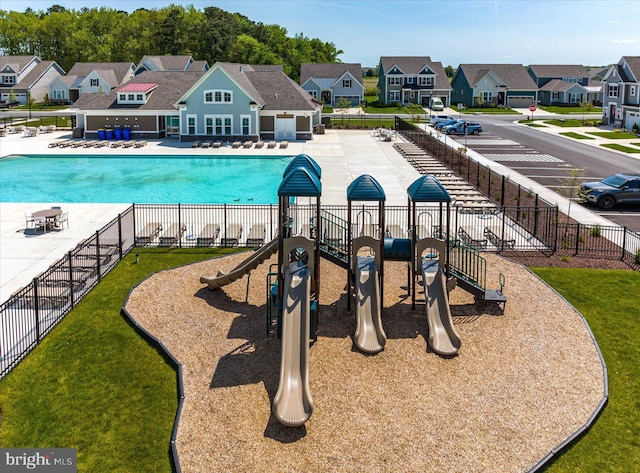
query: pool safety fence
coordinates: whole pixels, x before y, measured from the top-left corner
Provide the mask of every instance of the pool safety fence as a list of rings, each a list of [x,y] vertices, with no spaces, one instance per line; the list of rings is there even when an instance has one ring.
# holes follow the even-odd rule
[[[30,118],[25,116],[16,116],[4,114],[0,118],[0,126],[6,128],[19,126],[32,127],[43,127],[54,126],[56,130],[71,130],[75,121],[75,115],[62,115],[40,116],[34,116]]]
[[[116,218],[81,242],[63,257],[0,305],[0,379],[10,372],[78,303],[127,254],[136,246],[188,248],[201,247],[259,247],[278,236],[278,205],[250,205],[134,204]],[[640,235],[624,227],[574,224],[559,222],[557,206],[511,207],[503,206],[477,211],[454,205],[448,217],[437,205],[417,205],[415,230],[418,238],[444,237],[448,228],[452,251],[452,267],[460,259],[469,256],[469,250],[498,252],[504,255],[561,255],[620,260],[640,271]],[[315,221],[315,205],[290,205],[283,234],[314,238],[319,230],[322,244],[342,253],[348,243],[348,205],[322,206],[320,223]],[[407,206],[385,206],[385,227],[380,228],[379,206],[353,203],[351,210],[351,235],[382,236],[386,238],[410,238],[409,214]],[[478,278],[485,272],[479,267]]]

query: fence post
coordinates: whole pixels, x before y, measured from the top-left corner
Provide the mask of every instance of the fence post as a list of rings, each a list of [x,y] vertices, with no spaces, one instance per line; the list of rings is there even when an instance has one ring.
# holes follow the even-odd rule
[[[34,296],[34,301],[35,317],[36,339],[36,343],[39,344],[40,342],[40,335],[39,312],[39,307],[38,284],[38,277],[33,278]]]
[[[535,237],[537,236],[538,216],[539,208],[538,210],[539,200],[538,202],[539,195],[535,193],[535,201],[534,205],[535,205],[534,213],[534,217],[533,236]]]
[[[119,212],[118,217],[118,244],[119,256],[119,260],[122,260],[122,255],[123,251],[122,250],[123,246],[122,231],[122,226],[121,215]]]
[[[178,234],[181,235],[182,224],[181,221],[181,205],[179,202],[177,207],[178,213]],[[178,244],[179,248],[182,248],[182,238],[181,236],[178,240]]]
[[[501,206],[504,207],[505,194],[505,190],[506,176],[502,175],[501,184]]]
[[[576,256],[578,254],[579,250],[579,241],[580,235],[581,225],[579,222],[577,225],[576,234],[575,247],[575,251],[574,256]]]
[[[98,281],[102,280],[101,279],[101,263],[100,259],[99,242],[99,231],[100,230],[96,231],[96,260],[98,277]]]
[[[623,238],[622,245],[621,260],[624,260],[626,249],[626,242],[627,230],[627,226],[624,226],[623,229]]]
[[[476,187],[479,191],[480,189],[480,163],[481,162],[477,161],[477,180]]]
[[[73,308],[75,305],[74,286],[73,271],[72,264],[71,251],[67,252],[66,256],[68,260],[69,274],[69,285],[70,291],[71,307]]]

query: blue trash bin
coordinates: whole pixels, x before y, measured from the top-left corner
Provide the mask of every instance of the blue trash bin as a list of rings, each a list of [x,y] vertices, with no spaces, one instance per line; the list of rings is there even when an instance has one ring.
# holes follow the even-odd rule
[[[131,130],[128,128],[124,128],[122,129],[123,139],[126,140],[130,140],[131,138]]]
[[[112,140],[114,136],[113,131],[114,130],[109,129],[107,130],[105,130],[105,134],[106,140]]]
[[[121,140],[123,139],[123,135],[122,130],[121,128],[115,128],[114,131],[114,135],[116,140]]]
[[[104,140],[105,138],[105,130],[103,129],[98,129],[98,136],[99,140]]]

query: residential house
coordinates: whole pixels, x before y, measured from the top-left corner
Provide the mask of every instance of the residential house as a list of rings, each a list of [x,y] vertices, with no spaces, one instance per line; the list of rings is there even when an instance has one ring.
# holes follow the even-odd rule
[[[617,63],[610,66],[603,78],[603,123],[633,130],[634,124],[640,127],[640,56],[623,56]]]
[[[13,96],[15,96],[15,100],[24,105],[30,98],[38,102],[42,102],[49,91],[48,86],[54,79],[65,74],[65,71],[54,61],[43,61],[37,56],[0,56],[0,101],[8,101]]]
[[[603,84],[602,80],[609,68],[608,66],[606,67],[587,67],[587,71],[589,75],[589,81],[587,87],[588,93],[587,102],[598,106],[602,106],[603,100]]]
[[[393,56],[391,57],[381,57],[378,68],[378,100],[383,103],[418,104],[424,106],[428,106],[431,98],[440,98],[445,106],[450,105],[451,93],[451,86],[441,63],[433,61],[427,56]]]
[[[191,55],[177,55],[153,56],[145,55],[140,61],[135,71],[135,75],[138,75],[146,71],[170,71],[174,72],[181,71],[195,71],[206,72],[209,68],[208,62],[203,60],[195,61]]]
[[[341,98],[345,98],[352,106],[357,107],[364,101],[364,86],[362,82],[362,66],[358,63],[324,63],[320,64],[312,63],[303,63],[301,66],[300,83],[302,88],[308,92],[312,97],[326,104],[336,106]]]
[[[49,86],[49,98],[52,103],[60,103],[67,104],[75,102],[79,96],[86,93],[107,92],[116,87],[120,86],[134,77],[135,65],[130,62],[77,62],[66,75],[54,79]]]
[[[190,141],[207,139],[224,141],[268,139],[289,140],[312,138],[313,126],[320,123],[321,103],[315,100],[284,73],[281,65],[256,66],[230,63],[216,63],[207,71],[168,72],[146,71],[122,86],[104,94],[86,94],[81,96],[74,105],[77,117],[77,126],[84,129],[85,137],[96,138],[100,129],[129,128],[133,138],[149,138],[176,137],[183,141]]]
[[[538,103],[545,105],[564,106],[581,104],[587,102],[588,98],[589,90],[587,89],[589,81],[589,75],[587,69],[581,65],[531,65],[526,69],[538,87]]]
[[[537,101],[538,88],[524,66],[519,64],[461,64],[456,71],[451,83],[452,89],[452,103],[461,104],[467,107],[501,107],[520,108],[529,106]]]

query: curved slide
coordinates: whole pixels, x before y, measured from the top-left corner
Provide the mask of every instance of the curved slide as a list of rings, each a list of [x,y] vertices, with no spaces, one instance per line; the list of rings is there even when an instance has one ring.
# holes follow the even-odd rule
[[[356,288],[356,306],[357,324],[354,336],[354,342],[357,348],[363,352],[372,354],[383,351],[387,338],[382,326],[381,315],[381,300],[378,269],[373,258],[365,257],[358,257],[355,274]]]
[[[202,276],[199,281],[208,285],[209,289],[214,290],[238,280],[261,264],[267,259],[277,252],[278,248],[278,237],[271,241],[254,252],[229,273],[222,273],[220,270],[215,277],[210,277]]]
[[[425,298],[429,333],[428,343],[434,352],[442,356],[453,356],[457,353],[461,345],[461,340],[453,325],[447,290],[445,277],[439,260],[423,260],[422,265],[422,274],[425,290]],[[444,240],[426,239],[418,241],[418,258],[421,258],[423,248],[438,248],[440,256],[444,254]]]
[[[277,420],[284,425],[293,427],[302,425],[310,418],[313,408],[313,403],[309,389],[308,358],[310,331],[310,283],[311,279],[309,267],[301,262],[291,262],[285,272],[285,279],[283,300],[281,361],[279,385],[272,404],[272,411]]]

